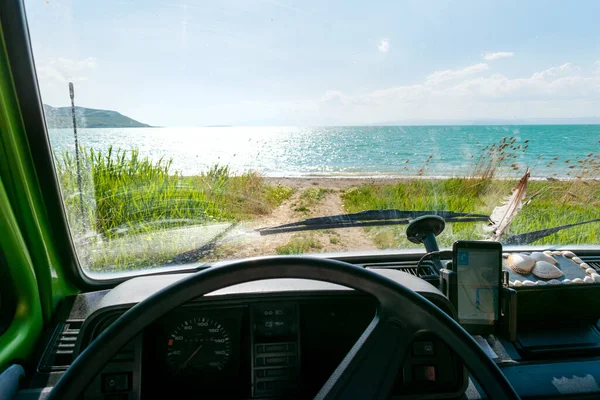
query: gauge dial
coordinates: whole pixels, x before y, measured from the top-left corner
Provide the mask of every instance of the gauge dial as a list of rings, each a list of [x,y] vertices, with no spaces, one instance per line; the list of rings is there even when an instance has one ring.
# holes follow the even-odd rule
[[[199,317],[186,320],[172,331],[167,338],[167,361],[170,367],[177,373],[215,372],[224,370],[231,358],[232,346],[229,334],[225,328],[217,321],[204,317]]]

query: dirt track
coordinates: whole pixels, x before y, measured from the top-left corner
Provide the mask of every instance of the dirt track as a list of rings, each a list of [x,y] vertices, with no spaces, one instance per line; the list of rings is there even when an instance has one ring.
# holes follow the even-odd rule
[[[375,245],[368,237],[363,228],[349,228],[269,235],[262,236],[254,231],[255,229],[275,226],[298,221],[308,218],[346,213],[343,206],[341,195],[345,189],[365,183],[372,184],[382,180],[375,179],[291,178],[267,178],[267,183],[273,185],[279,184],[292,187],[296,190],[291,197],[285,201],[270,214],[242,224],[218,246],[213,256],[215,259],[248,257],[277,254],[277,248],[286,245],[294,238],[309,238],[319,245],[309,252],[334,252],[339,251],[377,249]],[[297,206],[303,192],[314,187],[329,189],[323,198],[310,206],[308,211],[298,211]]]

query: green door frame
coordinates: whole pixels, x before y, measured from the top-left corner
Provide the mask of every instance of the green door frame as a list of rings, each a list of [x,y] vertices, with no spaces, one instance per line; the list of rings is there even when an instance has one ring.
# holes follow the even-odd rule
[[[44,324],[50,321],[57,305],[64,297],[78,292],[77,288],[65,278],[65,265],[74,260],[65,259],[63,251],[57,242],[41,191],[41,187],[33,160],[12,72],[5,28],[6,19],[2,18],[0,24],[0,246],[5,256],[9,274],[12,278],[16,305],[14,318],[7,330],[0,337],[0,369],[4,368],[7,363],[27,357],[33,349]],[[0,15],[9,15],[6,9],[15,6],[15,1],[0,4]]]

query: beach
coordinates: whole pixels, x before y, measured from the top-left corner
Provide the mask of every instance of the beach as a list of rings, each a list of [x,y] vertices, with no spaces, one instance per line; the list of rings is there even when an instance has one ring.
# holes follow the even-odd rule
[[[473,212],[487,215],[509,195],[515,180],[497,180],[487,183],[485,190],[476,189],[481,181],[456,178],[452,179],[426,179],[357,177],[353,178],[313,177],[309,178],[265,178],[265,184],[293,188],[293,194],[270,213],[241,223],[237,230],[245,234],[234,235],[220,243],[214,254],[206,256],[208,260],[231,257],[249,257],[270,254],[291,254],[307,252],[336,252],[356,249],[367,250],[391,248],[418,248],[423,247],[407,241],[405,234],[406,225],[384,227],[331,229],[262,236],[248,233],[258,229],[291,223],[308,218],[343,214],[366,210],[370,208],[391,208],[415,210]],[[598,199],[593,197],[600,193],[600,181],[544,180],[530,181],[527,200],[531,200],[516,219],[510,233],[520,233],[547,228],[597,217]],[[441,246],[450,247],[455,240],[462,239],[482,240],[490,236],[483,229],[485,223],[456,223],[447,225],[446,231],[438,238]],[[599,238],[597,223],[568,230],[550,236],[536,243],[592,243]],[[310,192],[323,194],[314,196],[307,206],[303,206],[302,196]],[[415,193],[414,197],[406,192],[404,199],[395,194],[400,189],[410,191],[410,187]],[[578,192],[584,196],[584,189],[589,197],[583,198],[573,194]],[[370,194],[369,200],[365,200],[365,192]]]
[[[73,151],[67,148],[57,155],[58,172],[68,216],[76,240],[84,244],[80,251],[89,253],[89,266],[95,270],[114,270],[144,268],[167,263],[206,262],[220,259],[256,256],[422,247],[407,240],[404,225],[357,228],[334,228],[261,236],[258,229],[300,221],[309,218],[385,209],[420,211],[449,211],[489,215],[511,196],[513,186],[527,173],[531,174],[521,208],[503,237],[598,218],[600,200],[600,155],[593,151],[597,145],[595,137],[585,148],[555,145],[550,153],[528,153],[536,141],[514,136],[502,136],[503,130],[491,129],[498,141],[485,145],[478,141],[458,144],[445,137],[449,150],[427,148],[418,150],[402,147],[404,152],[414,152],[412,158],[401,161],[399,148],[387,147],[381,138],[373,141],[360,135],[367,133],[389,137],[398,131],[349,127],[345,143],[335,142],[345,131],[340,128],[326,130],[320,146],[309,146],[294,136],[300,131],[270,131],[275,137],[268,152],[253,155],[254,136],[243,142],[240,138],[252,131],[228,131],[239,140],[229,147],[226,140],[206,144],[205,150],[223,154],[212,165],[197,152],[194,156],[192,142],[202,142],[190,132],[180,133],[165,142],[169,129],[127,129],[133,137],[124,138],[113,147],[103,148],[105,141],[116,134],[110,130],[96,130],[94,137],[82,135],[81,169],[77,167]],[[484,222],[451,222],[437,239],[441,247],[451,247],[456,240],[482,240],[490,238]],[[600,242],[600,231],[596,224],[584,224],[535,240],[536,245],[559,243],[584,244]],[[150,149],[152,140],[171,146],[166,158],[160,146]],[[129,243],[143,243],[142,250],[129,251]],[[462,147],[467,158],[447,154]],[[579,127],[579,135],[587,133],[597,127]],[[79,189],[77,171],[81,171],[83,188]],[[440,139],[439,129],[427,140]],[[554,127],[554,135],[570,128]],[[465,130],[446,128],[455,135]],[[267,167],[264,160],[280,160]],[[305,136],[321,131],[309,129]],[[83,214],[79,200],[84,197]],[[389,162],[386,172],[380,167]],[[149,135],[148,143],[140,140]]]

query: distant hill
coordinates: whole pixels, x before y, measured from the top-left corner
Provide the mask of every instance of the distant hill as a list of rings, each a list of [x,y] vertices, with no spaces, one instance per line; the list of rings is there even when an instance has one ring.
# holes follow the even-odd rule
[[[76,106],[75,109],[77,127],[82,128],[111,128],[134,127],[150,127],[150,125],[134,120],[115,111],[86,108]],[[54,107],[44,104],[44,110],[48,128],[73,128],[71,107]]]

